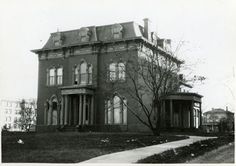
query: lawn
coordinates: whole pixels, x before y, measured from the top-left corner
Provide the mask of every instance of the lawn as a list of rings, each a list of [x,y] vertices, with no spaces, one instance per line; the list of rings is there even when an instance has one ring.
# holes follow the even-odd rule
[[[138,161],[138,163],[184,163],[197,157],[198,156],[205,154],[205,153],[213,150],[221,146],[226,145],[232,142],[234,142],[234,136],[230,135],[222,135],[215,139],[213,139],[205,140],[194,143],[189,145],[190,146],[181,147],[179,148],[166,151],[160,154],[157,154]]]
[[[57,132],[53,133],[2,133],[2,162],[17,162],[21,163],[23,162],[28,163],[26,162],[34,163],[32,162],[47,163],[72,163],[79,162],[98,156],[110,153],[141,147],[157,144],[188,138],[184,136],[164,135],[159,136],[159,137],[148,134],[126,133],[95,133],[91,132],[89,133],[67,132]],[[17,142],[20,138],[25,144],[20,144]]]

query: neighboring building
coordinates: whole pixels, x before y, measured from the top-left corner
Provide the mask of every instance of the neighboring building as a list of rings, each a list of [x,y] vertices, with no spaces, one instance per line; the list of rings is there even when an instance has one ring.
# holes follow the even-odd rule
[[[0,104],[1,118],[1,128],[5,128],[5,126],[8,131],[23,131],[20,124],[19,123],[21,116],[21,112],[20,114],[21,108],[21,104],[20,106],[21,101],[19,100],[1,100]],[[32,119],[32,125],[35,127],[32,127],[32,129],[35,128],[36,119]],[[28,99],[30,100],[26,100],[26,107],[30,106],[29,105],[29,101],[30,102],[34,99]],[[33,114],[35,114],[35,109],[34,112]]]
[[[230,112],[226,107],[226,110],[219,108],[216,109],[212,108],[212,110],[208,111],[203,113],[203,129],[207,132],[218,132],[233,131],[234,129],[234,113]]]
[[[148,19],[144,19],[144,27],[133,22],[129,22],[102,26],[95,26],[85,27],[75,30],[52,33],[47,42],[42,49],[33,50],[38,56],[39,61],[38,86],[38,94],[37,131],[54,131],[58,128],[76,128],[85,127],[90,130],[103,131],[147,131],[148,129],[142,124],[126,109],[126,104],[130,107],[136,108],[137,104],[124,92],[121,99],[115,94],[112,96],[107,95],[104,91],[109,84],[115,80],[119,82],[121,86],[128,82],[126,74],[126,63],[130,57],[135,61],[146,51],[158,51],[161,56],[171,58],[178,66],[183,62],[174,57],[170,52],[170,40],[161,39],[154,33],[149,31],[149,26]],[[162,129],[173,128],[198,128],[201,123],[201,96],[195,93],[178,92],[166,97],[163,103],[165,108],[162,112]]]
[[[5,126],[8,130],[13,131],[19,131],[21,130],[19,126],[20,125],[17,125],[16,121],[18,121],[20,117],[20,110],[21,110],[20,106],[19,101],[9,100],[1,100],[0,106],[1,114],[1,118],[2,116],[1,123],[2,121],[1,127]]]

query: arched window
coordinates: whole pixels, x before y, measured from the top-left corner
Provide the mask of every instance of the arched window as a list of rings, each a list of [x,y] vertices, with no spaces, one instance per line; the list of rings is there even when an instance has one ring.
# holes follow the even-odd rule
[[[47,100],[44,104],[44,123],[45,125],[48,124],[48,118],[49,104]]]
[[[111,99],[113,100],[108,99],[105,103],[105,123],[108,124],[127,124],[127,100],[124,98],[120,98],[120,97],[116,95]]]
[[[62,85],[63,79],[63,68],[61,67],[57,69],[57,83],[58,85]]]
[[[112,107],[111,102],[109,99],[107,102],[107,123],[110,124],[112,123],[112,110],[111,105]]]
[[[122,105],[123,103],[123,124],[127,124],[127,101],[124,97],[123,101]]]
[[[88,68],[88,84],[92,84],[92,65],[89,65]]]
[[[121,116],[121,111],[122,113],[121,106],[121,101],[119,97],[118,96],[114,96],[113,100],[114,112],[114,124],[120,124],[121,122],[122,117]]]
[[[52,112],[51,108],[49,108],[47,114],[47,124],[50,125],[51,125],[51,116]]]
[[[121,80],[125,80],[125,64],[123,63],[118,63],[118,79]]]
[[[52,125],[57,125],[57,108],[58,110],[57,106],[58,104],[56,99],[54,98],[52,101]]]
[[[111,63],[109,66],[109,73],[110,81],[115,81],[116,79],[116,63]]]
[[[56,69],[55,68],[51,68],[50,70],[49,68],[49,85],[55,85],[55,73]]]
[[[87,63],[86,62],[82,62],[80,66],[80,84],[86,84],[87,82]]]
[[[74,69],[74,84],[78,84],[79,80],[79,70],[78,66],[75,66]]]

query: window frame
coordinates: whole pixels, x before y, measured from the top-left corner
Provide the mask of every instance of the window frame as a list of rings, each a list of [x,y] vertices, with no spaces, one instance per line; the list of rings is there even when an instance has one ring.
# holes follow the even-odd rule
[[[109,75],[108,74],[109,79],[107,79],[111,82],[113,82],[117,81],[122,82],[126,81],[126,63],[121,61],[122,62],[113,62],[108,65]],[[122,67],[119,66],[122,65],[123,65],[123,70]],[[114,69],[111,68],[115,67],[114,68]]]
[[[49,67],[48,80],[49,78],[48,84],[49,86],[53,86],[56,85],[56,80],[55,82],[56,76],[56,68],[55,67],[51,67],[50,69]],[[52,70],[52,74],[51,72]]]
[[[111,97],[113,98],[109,98],[105,100],[105,125],[127,125],[127,99],[124,97],[120,97],[117,95],[115,95]],[[115,105],[115,99],[116,97],[119,98],[119,107],[116,108],[120,108],[116,110]],[[119,120],[115,118],[117,114],[119,116]]]
[[[56,69],[56,73],[57,83],[55,84],[59,85],[63,85],[63,67],[60,67]],[[61,70],[61,75],[58,74],[59,70]]]

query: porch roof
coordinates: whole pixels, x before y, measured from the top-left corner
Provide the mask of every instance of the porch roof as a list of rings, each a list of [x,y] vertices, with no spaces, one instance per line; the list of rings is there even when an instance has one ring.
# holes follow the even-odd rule
[[[195,93],[183,92],[180,92],[176,93],[172,93],[165,97],[164,100],[186,100],[195,101],[201,103],[201,99],[203,96],[199,94]]]
[[[71,85],[73,86],[68,86],[60,87],[61,91],[62,96],[63,95],[67,95],[80,94],[94,94],[94,87],[87,85],[81,86],[83,85]]]

